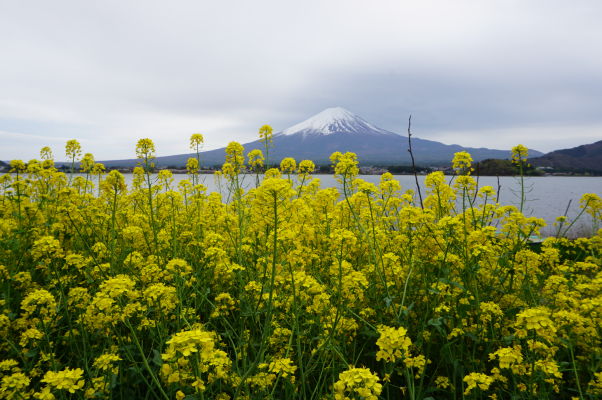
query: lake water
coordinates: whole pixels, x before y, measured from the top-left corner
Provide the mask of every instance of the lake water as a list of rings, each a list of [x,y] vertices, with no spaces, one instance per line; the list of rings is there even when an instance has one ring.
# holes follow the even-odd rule
[[[549,226],[543,229],[544,236],[555,234],[555,228],[551,226],[556,217],[566,214],[570,220],[576,217],[581,211],[579,200],[584,193],[594,193],[602,197],[602,177],[578,177],[547,176],[543,177],[525,177],[526,196],[527,200],[524,206],[524,213],[529,216],[534,216],[545,219]],[[516,177],[499,177],[499,184],[500,188],[499,199],[500,204],[520,206],[520,179]],[[576,234],[591,234],[592,226],[591,218],[587,214],[583,214],[571,230]],[[413,175],[394,175],[395,179],[399,181],[403,190],[411,189],[416,191],[415,179]],[[332,175],[318,174],[314,176],[320,179],[322,187],[341,187]],[[491,185],[496,191],[498,187],[498,177],[485,176],[487,177],[479,177],[479,187]],[[211,191],[220,191],[213,175],[201,175],[203,183]],[[244,175],[242,184],[247,188],[254,187],[255,175]],[[378,184],[380,175],[360,175],[359,177],[369,182]],[[175,186],[181,180],[190,178],[185,174],[173,174]],[[425,188],[424,182],[425,176],[420,175],[418,179],[424,196]],[[132,174],[125,174],[127,182],[131,184]],[[452,177],[447,176],[447,182]]]
[[[546,236],[555,234],[556,230],[551,226],[556,217],[566,214],[570,220],[574,219],[581,211],[579,200],[584,193],[595,193],[602,198],[602,177],[578,177],[546,176],[544,177],[525,177],[525,183],[527,200],[524,207],[524,213],[529,216],[534,216],[545,219],[549,226],[543,229],[542,234]],[[520,179],[516,177],[499,177],[500,190],[499,197],[499,204],[520,206]],[[593,224],[590,215],[583,214],[571,230],[574,235],[588,235],[592,233]],[[403,190],[411,189],[416,191],[415,179],[413,175],[394,175],[395,179],[399,181]],[[203,174],[201,178],[202,183],[212,192],[220,191],[213,174]],[[313,175],[321,180],[321,187],[341,187],[332,175],[317,174]],[[491,185],[496,191],[498,187],[498,177],[479,177],[479,187]],[[243,185],[248,189],[254,187],[255,175],[243,175]],[[359,177],[369,182],[378,184],[380,175],[360,175]],[[181,180],[190,179],[187,174],[173,174],[175,188]],[[424,182],[425,176],[421,175],[418,177],[424,198],[425,187]],[[124,174],[127,183],[131,188],[132,174]],[[447,176],[447,182],[452,177]]]

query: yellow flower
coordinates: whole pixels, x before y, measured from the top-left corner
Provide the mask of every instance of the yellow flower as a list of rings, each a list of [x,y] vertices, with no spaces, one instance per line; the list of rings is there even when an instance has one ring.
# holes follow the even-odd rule
[[[479,196],[483,197],[487,197],[489,198],[494,196],[495,195],[495,191],[492,186],[483,186],[479,188]]]
[[[281,177],[281,173],[279,169],[275,168],[269,168],[265,173],[265,177],[266,179],[271,178],[279,178]]]
[[[581,196],[580,202],[580,207],[585,209],[588,214],[590,214],[594,221],[602,220],[602,199],[597,194],[593,193],[586,193]]]
[[[279,358],[269,363],[268,370],[270,372],[278,375],[279,373],[284,379],[288,378],[293,384],[295,381],[294,373],[297,369],[292,360],[288,358]]]
[[[174,276],[178,276],[185,277],[192,273],[192,269],[186,261],[182,259],[175,258],[169,261],[166,266],[166,270],[173,274]]]
[[[295,172],[296,168],[296,162],[294,158],[288,157],[282,160],[280,164],[280,169],[283,173],[290,174]]]
[[[214,345],[214,334],[197,329],[195,330],[180,332],[174,335],[167,343],[169,346],[166,352],[163,356],[164,359],[169,359],[174,357],[177,353],[181,354],[185,357],[204,349],[213,349]]]
[[[52,236],[44,236],[34,242],[31,252],[32,255],[35,260],[44,260],[48,262],[52,259],[57,258],[61,258],[63,255],[63,251],[60,242]]]
[[[189,174],[195,174],[199,172],[199,164],[197,159],[193,157],[189,158],[188,158],[186,165],[187,171]]]
[[[83,157],[80,162],[80,168],[82,172],[87,173],[91,172],[95,162],[94,161],[94,156],[90,153],[86,153]]]
[[[518,164],[516,165],[526,162],[526,161],[528,157],[528,148],[521,144],[514,146],[511,150],[511,154],[513,163]]]
[[[248,160],[249,164],[252,168],[256,169],[263,166],[265,160],[262,151],[258,149],[255,149],[250,151],[247,155]]]
[[[407,337],[407,331],[404,327],[397,328],[381,325],[378,329],[380,336],[376,343],[380,350],[376,354],[376,361],[383,360],[387,362],[394,362],[398,359],[409,356],[409,348],[412,344],[411,339]]]
[[[155,154],[155,146],[152,140],[148,138],[144,138],[138,140],[136,147],[136,152],[137,158],[143,159],[145,160],[154,158]]]
[[[117,194],[121,193],[127,189],[124,176],[120,172],[116,170],[111,170],[108,174],[102,183],[102,189],[107,192],[112,193],[117,193]]]
[[[438,376],[435,380],[435,384],[438,388],[443,389],[445,389],[451,386],[450,382],[448,377],[442,376]]]
[[[196,150],[197,152],[204,142],[204,138],[202,134],[198,133],[196,133],[191,135],[190,140],[190,147],[192,150]]]
[[[212,311],[211,316],[213,318],[219,317],[221,315],[227,315],[229,311],[233,311],[236,307],[237,301],[235,301],[229,293],[221,293],[216,296],[215,301],[216,308]]]
[[[103,354],[95,359],[94,363],[93,364],[97,369],[105,371],[113,368],[113,363],[123,360],[118,355],[110,353],[106,353],[108,354]]]
[[[298,170],[298,174],[301,176],[306,176],[312,173],[313,173],[316,168],[316,167],[313,161],[309,160],[303,160],[299,163]]]
[[[24,347],[28,346],[33,341],[34,343],[44,337],[44,334],[37,329],[35,328],[31,328],[22,333],[20,343],[21,346]]]
[[[45,289],[39,289],[33,291],[22,300],[21,307],[27,317],[33,314],[37,311],[40,316],[51,318],[56,314],[57,303],[53,295]]]
[[[473,389],[478,388],[484,391],[488,389],[493,382],[493,378],[485,374],[479,373],[471,373],[464,377],[463,381],[468,385],[465,390],[464,395],[468,395]]]
[[[176,292],[176,287],[168,286],[162,283],[157,283],[151,285],[144,290],[143,296],[147,303],[156,307],[164,314],[168,314],[174,310],[179,302]]]
[[[335,175],[340,181],[349,181],[353,179],[359,172],[358,162],[356,154],[351,152],[347,152],[343,154],[339,152],[334,152],[330,157],[330,159],[333,164]]]
[[[594,377],[588,384],[588,393],[592,394],[593,395],[602,395],[602,371],[594,373]]]
[[[480,311],[481,313],[480,318],[483,323],[490,323],[493,319],[498,318],[503,316],[503,313],[500,307],[496,303],[490,302],[481,302],[479,305]]]
[[[47,146],[45,146],[41,148],[40,153],[40,158],[44,160],[51,160],[53,157],[51,148]]]
[[[523,311],[518,314],[515,325],[518,329],[517,332],[517,336],[521,338],[526,337],[527,333],[526,331],[533,330],[540,336],[549,340],[553,340],[556,332],[556,328],[553,322],[550,318],[550,312],[548,308],[544,307],[535,307]]]
[[[455,152],[452,162],[452,166],[457,174],[465,174],[469,175],[472,170],[471,164],[473,160],[470,154],[467,151]]]
[[[68,367],[59,372],[49,371],[43,377],[42,382],[46,383],[51,386],[59,390],[66,390],[71,393],[75,393],[75,391],[82,389],[85,383],[82,377],[83,375],[83,370],[79,368],[71,369]]]
[[[353,368],[353,367],[341,373],[340,372],[338,381],[334,383],[335,400],[346,400],[352,396],[357,395],[366,400],[377,400],[382,390],[382,386],[379,382],[379,378],[367,368]]]
[[[55,396],[51,393],[51,388],[47,386],[41,389],[41,391],[34,394],[34,398],[38,399],[39,400],[55,400]]]
[[[499,367],[502,369],[510,369],[516,374],[522,373],[521,372],[520,364],[522,363],[523,359],[520,346],[513,347],[515,348],[507,347],[498,349],[496,352],[490,354],[488,359],[493,360],[496,358],[499,360]]]
[[[0,388],[0,395],[9,395],[5,398],[17,399],[18,394],[26,392],[26,388],[30,385],[30,380],[24,373],[18,372],[10,375],[6,375],[2,377]]]
[[[273,134],[273,128],[269,125],[264,125],[259,128],[259,136],[261,141],[266,144],[266,146],[272,142]]]
[[[225,352],[216,348],[217,334],[197,328],[176,333],[167,343],[168,347],[162,357],[164,363],[161,368],[161,376],[169,383],[178,383],[181,388],[187,385],[199,392],[205,391],[208,384],[218,380],[224,380],[229,376],[231,364],[230,360]],[[192,371],[191,360],[198,370],[205,375],[206,379],[199,377],[197,372]]]
[[[65,149],[65,152],[68,159],[75,160],[81,155],[81,146],[80,144],[77,140],[73,139],[67,141]]]
[[[544,360],[539,360],[535,361],[535,369],[541,371],[545,374],[557,378],[562,378],[562,373],[560,372],[558,364],[552,359],[548,358]]]
[[[228,144],[225,151],[226,153],[226,162],[232,165],[236,172],[240,171],[240,169],[244,163],[244,155],[243,157],[244,147],[240,143],[233,141]]]
[[[416,368],[417,371],[414,377],[419,378],[423,374],[427,364],[431,364],[431,361],[426,359],[425,355],[419,355],[415,357],[409,357],[404,359],[404,363],[407,368]]]
[[[9,164],[10,166],[10,172],[14,172],[19,173],[24,172],[27,168],[26,164],[21,160],[11,160]]]

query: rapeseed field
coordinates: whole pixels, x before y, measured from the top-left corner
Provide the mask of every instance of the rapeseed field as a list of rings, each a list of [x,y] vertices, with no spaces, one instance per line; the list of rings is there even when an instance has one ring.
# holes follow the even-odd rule
[[[559,218],[557,235],[535,245],[528,240],[545,225],[544,220],[523,215],[520,207],[497,204],[493,187],[479,187],[471,172],[471,155],[459,152],[452,162],[457,175],[451,180],[438,171],[427,176],[424,200],[401,186],[390,173],[383,174],[377,186],[357,178],[358,161],[354,153],[334,153],[331,158],[340,188],[322,188],[311,161],[282,160],[279,168],[267,168],[272,130],[264,126],[260,132],[267,150],[246,152],[234,141],[227,147],[224,166],[217,174],[226,194],[209,193],[199,178],[201,134],[192,135],[190,145],[197,155],[188,161],[189,178],[175,185],[170,171],[154,172],[155,147],[151,139],[141,139],[135,148],[139,162],[129,188],[120,172],[103,168],[73,140],[66,147],[71,173],[58,172],[49,148],[42,148],[40,160],[10,162],[12,173],[0,176],[0,398],[7,399],[479,399],[594,399],[602,397],[602,228],[589,238],[568,240],[561,234],[569,222]],[[597,225],[602,219],[602,200],[594,193],[582,197],[581,206]],[[513,159],[519,166],[526,162],[526,147],[516,146]],[[251,189],[242,184],[242,173],[252,176]]]

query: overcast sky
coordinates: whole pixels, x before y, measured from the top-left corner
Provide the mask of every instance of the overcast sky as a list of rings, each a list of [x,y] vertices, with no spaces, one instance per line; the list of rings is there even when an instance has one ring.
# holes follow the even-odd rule
[[[64,159],[64,142],[75,137],[98,159],[133,158],[136,140],[145,136],[155,140],[158,155],[188,153],[188,137],[197,131],[205,135],[207,149],[222,147],[233,139],[243,143],[256,139],[258,127],[268,122],[278,132],[328,107],[342,106],[380,127],[404,134],[408,116],[411,112],[416,137],[467,146],[506,149],[519,142],[544,152],[602,140],[602,1],[515,0],[485,1],[328,0],[270,1],[199,0],[191,1],[27,1],[0,0],[0,159],[35,158],[43,145],[51,146],[57,159]]]

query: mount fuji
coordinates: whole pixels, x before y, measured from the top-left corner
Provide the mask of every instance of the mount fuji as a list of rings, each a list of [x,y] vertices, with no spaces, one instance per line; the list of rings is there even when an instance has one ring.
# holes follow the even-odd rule
[[[328,108],[304,121],[288,128],[281,132],[282,135],[300,135],[304,137],[311,136],[324,136],[338,133],[356,135],[377,135],[384,134],[389,135],[394,133],[386,131],[371,124],[360,117],[341,107]]]
[[[329,164],[329,156],[335,151],[356,153],[361,165],[407,165],[411,162],[408,150],[408,137],[382,129],[341,107],[328,108],[313,116],[274,135],[273,146],[270,150],[270,164],[279,162],[283,157],[292,157],[298,160],[309,159],[320,165]],[[417,164],[422,166],[433,165],[449,165],[455,153],[461,151],[468,151],[475,161],[491,158],[509,158],[510,152],[506,150],[464,147],[457,145],[447,145],[439,142],[422,139],[412,136],[412,147]],[[201,163],[208,166],[218,165],[224,162],[224,148],[201,153]],[[184,166],[190,154],[157,157],[156,162],[158,166]],[[106,166],[133,166],[136,160],[105,161]],[[246,153],[254,149],[264,150],[264,145],[258,140],[243,145]],[[535,157],[543,153],[531,150],[530,154]]]

